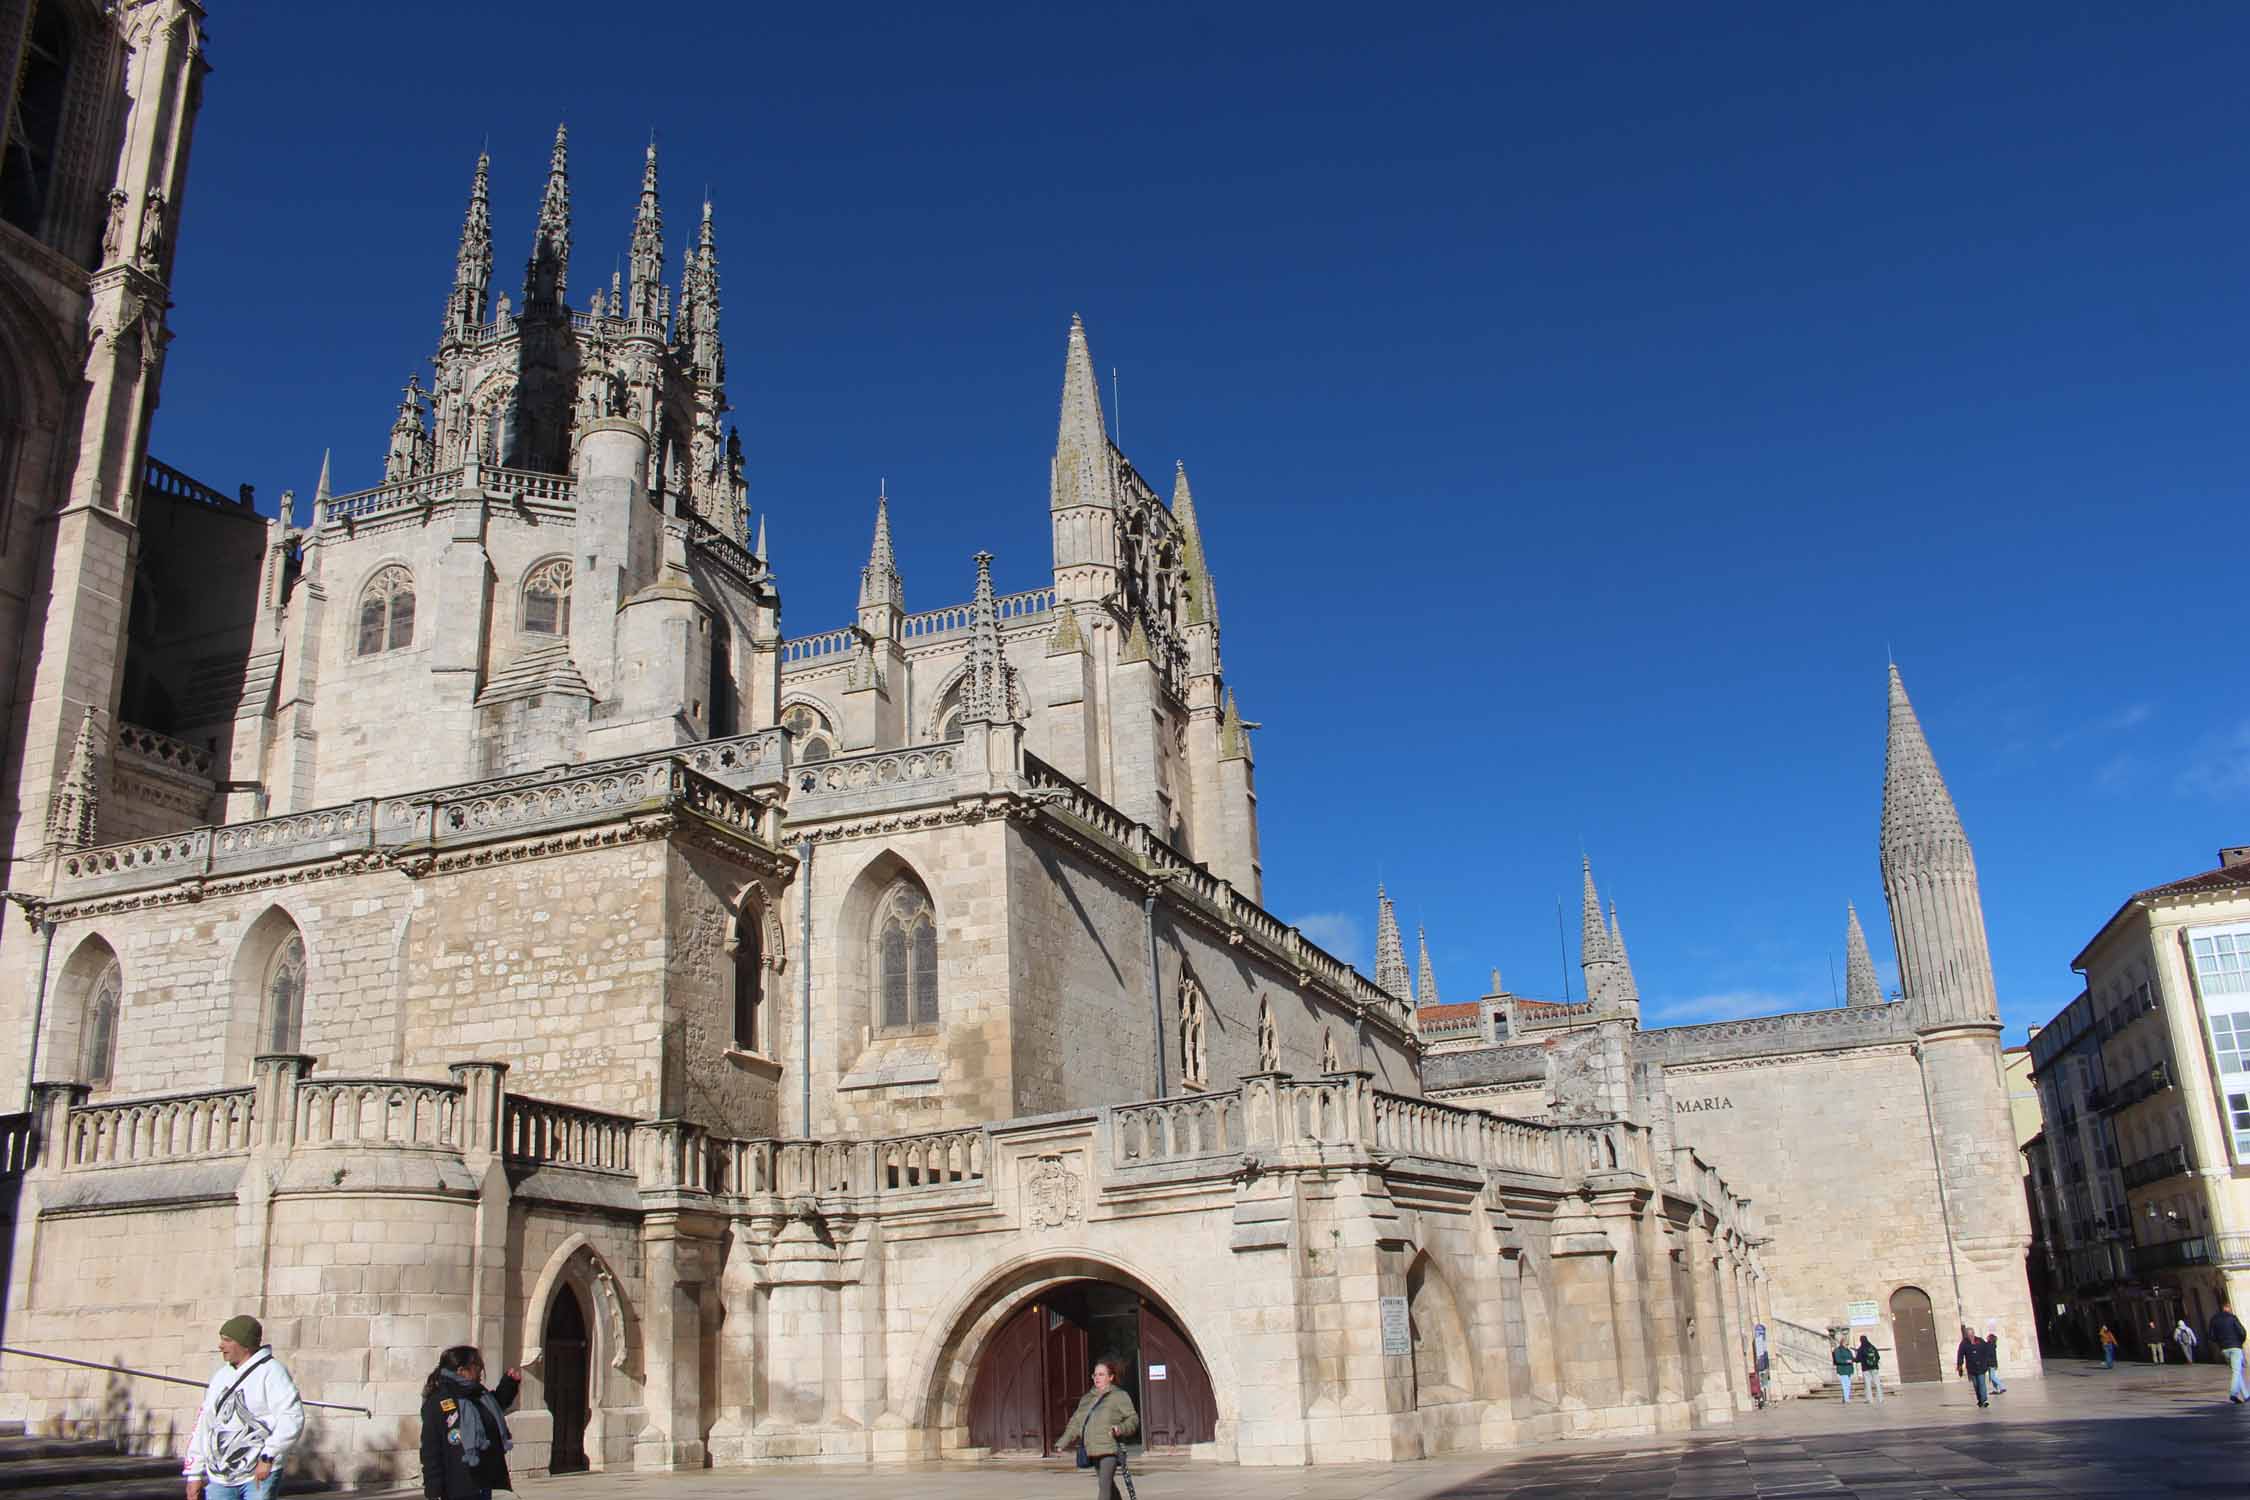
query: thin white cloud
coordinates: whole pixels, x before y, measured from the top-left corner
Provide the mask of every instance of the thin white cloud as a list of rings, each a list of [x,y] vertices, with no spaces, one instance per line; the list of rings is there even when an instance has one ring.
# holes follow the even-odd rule
[[[2191,750],[2189,760],[2177,778],[2178,790],[2187,794],[2230,799],[2250,794],[2250,720],[2245,720],[2229,730],[2205,736]]]
[[[2136,729],[2148,722],[2154,715],[2154,707],[2145,701],[2124,706],[2103,721],[2102,728],[2116,732],[2123,732]]]
[[[1362,928],[1358,919],[1344,912],[1320,912],[1303,915],[1293,923],[1307,939],[1336,957],[1364,970],[1368,966]]]

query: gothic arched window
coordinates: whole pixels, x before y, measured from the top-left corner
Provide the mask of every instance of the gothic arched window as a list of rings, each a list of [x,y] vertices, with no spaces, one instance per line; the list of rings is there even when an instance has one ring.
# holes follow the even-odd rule
[[[114,1073],[122,990],[121,968],[113,957],[95,979],[87,997],[83,1049],[84,1081],[97,1089],[111,1084]]]
[[[35,4],[20,64],[14,106],[5,124],[4,156],[0,156],[0,219],[35,237],[43,235],[59,159],[76,38],[61,4]]]
[[[745,904],[736,921],[736,936],[733,951],[734,983],[733,1030],[735,1050],[753,1053],[762,1052],[764,983],[763,912],[754,904]]]
[[[801,702],[791,705],[782,715],[782,724],[795,736],[795,759],[800,763],[825,761],[835,754],[834,730],[824,715],[809,705]]]
[[[1181,1081],[1184,1087],[1199,1090],[1206,1086],[1206,1024],[1204,995],[1197,983],[1191,979],[1183,981],[1179,999],[1181,1070]]]
[[[888,1031],[935,1027],[939,1017],[935,918],[929,895],[911,876],[901,876],[888,890],[877,907],[874,928],[876,990],[879,1028]]]
[[[525,633],[564,636],[569,635],[573,568],[569,559],[555,559],[539,565],[527,577],[523,587],[522,606],[522,627]]]
[[[942,742],[960,742],[964,737],[964,733],[961,703],[962,693],[962,684],[957,682],[942,699],[936,718],[936,738]]]
[[[285,1054],[298,1052],[301,1044],[306,975],[306,955],[301,935],[293,932],[278,946],[267,966],[263,989],[263,1022],[260,1033],[266,1053]]]
[[[408,568],[394,564],[380,569],[362,590],[358,618],[357,655],[366,656],[406,647],[412,643],[415,608],[414,580]]]
[[[1259,1029],[1259,1054],[1261,1071],[1270,1072],[1277,1071],[1279,1062],[1278,1030],[1270,997],[1261,1000],[1261,1013]]]

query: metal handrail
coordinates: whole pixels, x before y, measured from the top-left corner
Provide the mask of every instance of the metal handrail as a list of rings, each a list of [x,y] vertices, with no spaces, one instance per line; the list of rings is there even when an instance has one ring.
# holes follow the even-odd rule
[[[0,1345],[0,1353],[49,1361],[85,1368],[123,1374],[170,1383],[206,1388],[208,1381],[168,1375],[121,1366],[92,1362],[4,1345]],[[308,1400],[302,1400],[302,1404],[308,1407],[354,1412],[371,1419],[373,1414],[370,1409],[355,1405]]]

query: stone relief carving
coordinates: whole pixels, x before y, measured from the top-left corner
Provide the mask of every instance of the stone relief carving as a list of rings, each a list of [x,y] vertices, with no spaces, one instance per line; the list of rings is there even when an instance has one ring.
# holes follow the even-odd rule
[[[1083,1210],[1079,1176],[1066,1167],[1064,1156],[1058,1155],[1041,1156],[1024,1178],[1025,1219],[1034,1229],[1060,1229],[1081,1220]]]

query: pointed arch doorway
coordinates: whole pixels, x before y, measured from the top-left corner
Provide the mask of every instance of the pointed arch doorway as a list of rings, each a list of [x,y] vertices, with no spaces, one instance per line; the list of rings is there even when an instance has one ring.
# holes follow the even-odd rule
[[[1051,1453],[1089,1383],[1092,1361],[1113,1356],[1122,1367],[1118,1378],[1141,1416],[1141,1443],[1156,1449],[1180,1449],[1215,1438],[1217,1407],[1210,1375],[1195,1347],[1165,1310],[1128,1287],[1098,1280],[1076,1280],[1048,1288],[1008,1318],[987,1342],[971,1387],[968,1424],[971,1445],[999,1453]]]
[[[586,1472],[589,1465],[584,1443],[588,1423],[591,1356],[585,1311],[576,1292],[566,1283],[557,1288],[546,1319],[542,1340],[545,1404],[552,1420],[553,1443],[549,1469],[550,1473]]]

